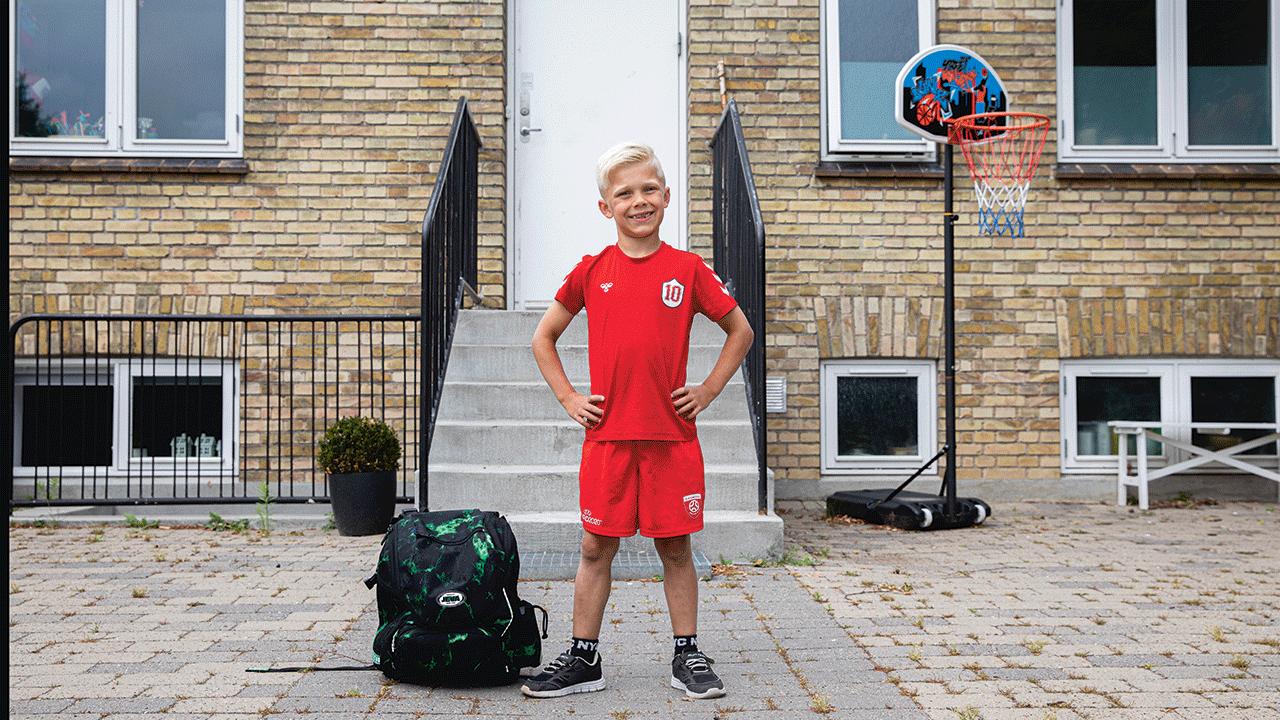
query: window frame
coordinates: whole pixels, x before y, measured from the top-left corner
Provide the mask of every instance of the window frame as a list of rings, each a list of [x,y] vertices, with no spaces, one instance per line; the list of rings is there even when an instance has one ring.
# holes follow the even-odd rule
[[[1188,144],[1189,130],[1189,109],[1186,90],[1188,77],[1187,29],[1186,19],[1187,0],[1155,0],[1156,18],[1156,81],[1157,145],[1080,145],[1075,143],[1074,106],[1074,0],[1060,0],[1057,13],[1058,162],[1199,163],[1270,163],[1280,161],[1280,62],[1274,56],[1271,65],[1272,143],[1268,145],[1193,146]],[[1280,0],[1267,0],[1269,8],[1269,49],[1274,53],[1280,34]]]
[[[1160,423],[1175,423],[1176,412],[1174,397],[1175,374],[1172,365],[1135,359],[1092,361],[1063,361],[1060,376],[1061,425],[1060,430],[1060,454],[1064,473],[1090,473],[1115,472],[1117,460],[1115,455],[1080,455],[1078,446],[1076,381],[1080,378],[1119,377],[1157,377],[1160,381]],[[1166,445],[1165,453],[1148,455],[1151,467],[1162,467],[1169,463],[1169,449]]]
[[[131,0],[105,0],[104,9],[106,14],[104,139],[61,138],[57,139],[18,137],[16,122],[16,34],[17,0],[9,0],[10,69],[9,74],[9,154],[16,156],[119,157],[202,157],[239,158],[243,157],[244,47],[244,0],[225,0],[226,22],[226,58],[224,140],[165,139],[141,139],[137,137],[137,60],[136,3]]]
[[[34,358],[15,359],[14,448],[14,476],[25,478],[35,477],[38,471],[50,471],[54,466],[21,466],[21,444],[23,425],[22,386],[36,386],[34,379],[39,374],[40,386],[64,385],[69,378],[90,378],[95,375],[112,388],[112,460],[108,466],[56,466],[57,471],[66,474],[96,474],[107,477],[138,477],[144,469],[158,471],[157,477],[178,476],[179,471],[195,470],[200,474],[236,476],[238,465],[240,420],[239,365],[236,361],[193,358],[146,359],[118,357],[110,358],[46,359],[38,363]],[[222,377],[222,426],[223,454],[215,458],[131,457],[132,399],[133,377],[193,377]]]
[[[1254,376],[1272,374],[1275,378],[1276,417],[1280,420],[1280,361],[1265,359],[1226,360],[1218,358],[1126,358],[1122,359],[1104,359],[1063,360],[1060,369],[1060,460],[1062,473],[1069,475],[1115,474],[1117,466],[1116,455],[1080,456],[1076,455],[1076,404],[1075,380],[1080,377],[1119,376],[1124,377],[1147,376],[1161,376],[1161,423],[1191,423],[1191,403],[1190,378],[1200,376]],[[1166,455],[1149,456],[1151,467],[1161,467],[1189,459],[1190,453],[1166,446]],[[1244,473],[1234,468],[1212,465],[1186,470],[1187,474],[1205,474],[1214,475]],[[1184,442],[1191,443],[1191,430],[1187,428],[1171,428],[1163,435]],[[1249,462],[1276,460],[1277,455],[1246,455]]]
[[[22,466],[25,407],[23,387],[46,387],[70,385],[107,386],[112,388],[113,399],[112,422],[115,423],[115,396],[117,392],[113,370],[109,363],[98,361],[96,369],[91,361],[80,359],[63,360],[60,366],[50,359],[40,363],[33,359],[15,359],[13,407],[14,417],[13,458],[13,470],[15,477],[35,477],[37,468],[56,468],[64,474],[102,473],[115,465],[115,445],[114,426],[112,430],[112,465],[40,466]],[[83,382],[76,383],[67,381],[77,379]],[[96,375],[96,382],[87,382]]]
[[[899,140],[844,140],[841,135],[839,64],[839,21],[838,0],[822,0],[820,12],[820,121],[821,143],[820,160],[832,162],[847,161],[906,161],[929,162],[936,161],[937,145],[922,138]],[[918,47],[903,62],[919,51],[936,44],[936,12],[934,0],[916,0],[918,21]],[[893,88],[883,88],[886,112],[892,113],[894,105]]]
[[[821,362],[820,383],[820,443],[821,473],[826,475],[906,475],[914,472],[937,452],[938,445],[937,430],[938,400],[937,391],[937,366],[933,360],[829,359]],[[895,377],[914,376],[917,380],[917,434],[919,441],[919,453],[911,456],[838,456],[838,399],[836,395],[838,378],[847,376],[866,377]]]

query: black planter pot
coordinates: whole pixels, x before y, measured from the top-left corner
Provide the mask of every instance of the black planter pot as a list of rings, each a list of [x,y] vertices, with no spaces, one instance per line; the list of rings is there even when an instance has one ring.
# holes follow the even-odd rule
[[[346,474],[331,474],[327,476],[332,509],[339,534],[345,536],[359,536],[385,533],[393,518],[395,506],[395,471],[384,471]]]

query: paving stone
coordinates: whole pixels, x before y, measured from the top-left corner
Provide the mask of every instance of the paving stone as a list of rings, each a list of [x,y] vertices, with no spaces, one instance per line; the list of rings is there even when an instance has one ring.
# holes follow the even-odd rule
[[[1240,504],[1136,514],[1102,504],[1004,506],[981,528],[943,533],[908,533],[870,526],[828,525],[812,512],[786,515],[788,542],[796,549],[830,548],[827,557],[812,567],[753,568],[700,583],[700,639],[729,685],[730,696],[713,703],[692,703],[667,686],[670,631],[660,582],[614,582],[602,640],[609,688],[604,692],[545,703],[523,698],[515,688],[434,689],[389,682],[377,672],[246,674],[252,665],[364,664],[377,622],[373,596],[358,583],[371,566],[378,539],[354,539],[318,532],[262,537],[176,529],[140,533],[111,527],[90,547],[21,529],[10,529],[10,579],[23,589],[10,597],[10,715],[70,719],[80,715],[140,720],[168,707],[165,717],[259,720],[263,712],[311,718],[546,717],[548,711],[600,718],[624,710],[632,717],[813,718],[816,698],[834,706],[833,718],[953,719],[967,707],[979,709],[986,720],[1044,720],[1044,711],[1013,706],[1059,704],[1056,720],[1129,720],[1158,714],[1167,720],[1277,719],[1280,648],[1252,641],[1274,639],[1280,592],[1276,521],[1268,506]],[[567,582],[523,582],[520,593],[550,611],[553,629],[543,654],[550,659],[567,641],[573,587]],[[74,529],[42,531],[76,538]]]

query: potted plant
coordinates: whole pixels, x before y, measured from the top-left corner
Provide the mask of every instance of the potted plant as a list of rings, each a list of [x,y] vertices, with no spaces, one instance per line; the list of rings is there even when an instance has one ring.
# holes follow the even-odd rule
[[[393,518],[395,502],[395,474],[399,468],[400,446],[394,431],[383,421],[359,416],[340,419],[326,430],[318,448],[318,465],[327,475],[329,493],[335,523],[340,534],[348,536],[377,534],[385,532]]]

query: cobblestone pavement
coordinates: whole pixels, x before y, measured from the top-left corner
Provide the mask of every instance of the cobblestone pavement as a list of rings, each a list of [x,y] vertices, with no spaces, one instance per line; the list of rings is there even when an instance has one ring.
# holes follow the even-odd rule
[[[10,717],[106,718],[311,718],[520,717],[777,719],[806,717],[995,719],[1280,719],[1280,549],[1276,505],[1240,504],[1137,512],[1099,504],[997,504],[995,517],[979,529],[921,534],[823,520],[812,506],[788,513],[788,567],[735,567],[702,584],[700,638],[731,690],[727,698],[692,703],[667,686],[670,636],[660,583],[616,582],[602,639],[608,690],[552,702],[525,699],[513,688],[483,690],[431,689],[387,682],[376,672],[255,674],[245,668],[262,665],[366,663],[376,618],[372,595],[359,582],[371,569],[379,538],[344,538],[318,530],[237,534],[198,529],[20,528],[10,529]],[[521,593],[551,611],[552,635],[543,652],[553,655],[567,639],[571,583],[522,582]]]
[[[805,588],[818,596],[852,642],[869,654],[876,667],[933,718],[1107,719],[1178,718],[1205,720],[1280,718],[1280,523],[1280,513],[1273,504],[1230,504],[1140,511],[1103,504],[1020,503],[996,506],[996,516],[980,529],[926,533],[824,522],[814,508],[786,517],[788,537],[826,561],[793,572]]]

